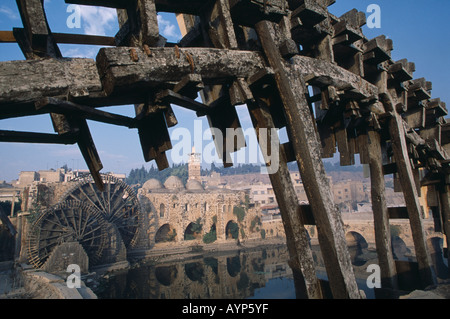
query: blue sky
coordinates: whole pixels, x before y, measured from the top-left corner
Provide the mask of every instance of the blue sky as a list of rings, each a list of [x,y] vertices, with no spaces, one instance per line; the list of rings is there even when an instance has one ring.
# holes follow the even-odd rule
[[[353,8],[366,12],[368,5],[374,2],[381,7],[381,29],[370,29],[364,26],[364,34],[369,38],[384,34],[394,40],[393,59],[398,60],[404,58],[416,63],[415,78],[425,77],[433,83],[433,97],[438,97],[450,103],[450,96],[447,77],[450,72],[449,56],[450,52],[450,21],[448,17],[450,10],[450,1],[434,0],[420,1],[397,0],[393,1],[339,0],[329,8],[332,13],[338,16]],[[6,143],[0,143],[0,180],[10,181],[17,178],[20,171],[46,169],[59,167],[65,164],[76,169],[85,169],[86,167],[77,146]],[[150,167],[151,163],[145,163],[141,152],[137,131],[105,124],[89,121],[91,132],[104,167],[103,172],[111,171],[128,174],[130,170],[141,166]],[[119,30],[114,10],[105,8],[82,6],[81,29],[68,29],[66,21],[70,14],[63,0],[45,0],[46,13],[53,32],[95,34],[112,36]],[[30,131],[54,133],[48,114],[26,118],[1,120],[0,129],[7,130]],[[22,27],[15,0],[1,0],[0,5],[0,30],[10,30],[14,27]],[[181,36],[174,15],[161,13],[159,19],[160,33],[172,42],[178,41]],[[59,45],[64,56],[95,58],[99,48],[90,46]],[[186,127],[192,132],[195,119],[201,121],[204,130],[208,127],[205,117],[198,119],[193,112],[174,106],[174,110],[179,122],[178,127]],[[0,61],[20,60],[24,57],[16,44],[0,44]],[[133,106],[108,107],[108,111],[134,117]],[[251,126],[248,114],[243,107],[237,107],[244,130]],[[204,141],[203,147],[211,141]]]

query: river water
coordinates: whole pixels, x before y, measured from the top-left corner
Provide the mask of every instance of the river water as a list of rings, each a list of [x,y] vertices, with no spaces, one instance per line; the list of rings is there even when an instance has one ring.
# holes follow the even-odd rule
[[[246,250],[199,254],[188,258],[174,261],[152,261],[146,265],[134,266],[129,269],[111,274],[99,281],[96,286],[91,287],[100,299],[253,299],[295,299],[300,292],[296,288],[292,271],[288,264],[288,252],[286,246],[274,246],[270,247]],[[368,299],[374,298],[373,290],[368,288],[366,282],[369,273],[356,272],[358,287],[364,291]],[[327,278],[325,270],[320,264],[320,250],[313,248],[318,278],[326,282]],[[373,257],[373,253],[356,251],[351,253],[354,260],[361,260],[361,255],[368,255]]]

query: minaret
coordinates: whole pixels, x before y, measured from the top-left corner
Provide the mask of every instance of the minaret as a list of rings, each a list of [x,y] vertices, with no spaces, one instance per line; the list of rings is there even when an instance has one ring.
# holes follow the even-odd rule
[[[201,162],[200,155],[202,154],[195,152],[195,148],[193,145],[191,154],[189,154],[188,171],[188,180],[196,180],[200,182],[201,182]]]

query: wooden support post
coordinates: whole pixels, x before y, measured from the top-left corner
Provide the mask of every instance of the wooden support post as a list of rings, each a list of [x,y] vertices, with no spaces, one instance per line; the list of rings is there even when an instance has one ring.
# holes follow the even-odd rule
[[[84,119],[77,119],[71,125],[74,129],[79,131],[79,134],[77,138],[77,143],[80,150],[85,161],[92,176],[97,187],[101,192],[104,190],[104,186],[103,181],[100,175],[100,172],[103,167],[102,163],[99,156],[94,143],[86,120]]]
[[[438,186],[439,191],[439,195],[441,211],[441,215],[443,224],[443,231],[445,235],[446,239],[447,249],[447,260],[450,261],[450,185],[442,183]],[[449,273],[450,275],[450,268]]]
[[[303,214],[293,185],[287,165],[286,155],[283,148],[280,146],[279,162],[279,166],[275,173],[269,175],[280,210],[287,239],[287,243],[290,259],[289,265],[297,275],[296,280],[296,289],[298,295],[302,291],[297,286],[305,286],[307,297],[311,299],[319,299],[323,298],[319,281],[315,272],[314,262],[306,228],[303,218]],[[267,147],[267,152],[263,152],[267,164],[269,162],[268,153],[272,156],[276,155],[276,150],[271,149],[271,138],[279,138],[275,133],[275,136],[271,135],[271,130],[275,128],[271,114],[267,106],[260,100],[258,104],[254,103],[247,103],[250,115],[260,144],[262,143],[260,133],[260,128],[265,128],[269,131],[266,143]]]
[[[261,21],[254,26],[259,37],[269,64],[273,68],[278,89],[282,98],[288,124],[288,134],[293,147],[306,192],[317,224],[320,244],[332,292],[335,298],[361,298],[356,282],[345,238],[344,227],[340,213],[335,205],[329,182],[326,175],[321,157],[321,147],[305,95],[306,91],[304,83],[301,76],[283,64],[283,60],[276,44],[273,31],[269,22]]]
[[[381,271],[381,283],[383,288],[398,289],[397,275],[392,251],[389,218],[389,214],[386,201],[385,192],[385,184],[382,160],[382,155],[380,143],[380,134],[373,129],[369,129],[367,137],[367,151],[369,159],[371,186],[372,207],[374,218],[374,225],[376,246],[379,264]]]
[[[61,53],[55,41],[52,36],[46,17],[42,0],[16,0],[21,16],[25,31],[26,36],[33,53],[37,57],[61,57]]]
[[[399,114],[395,111],[391,110],[392,116],[389,122],[389,126],[391,138],[392,147],[402,189],[408,211],[410,223],[415,249],[415,251],[422,283],[424,287],[435,284],[435,279],[433,275],[431,262],[427,247],[426,238],[424,232],[422,218],[422,213],[415,181],[409,157],[407,150],[408,150],[405,136],[405,132],[402,120]]]
[[[157,13],[156,9],[155,0],[138,0],[138,8],[140,15],[141,28],[140,31],[140,41],[142,45],[157,46],[159,39],[159,30],[157,18]]]
[[[172,146],[167,126],[174,126],[177,122],[170,105],[156,105],[155,101],[150,101],[153,103],[135,104],[135,110],[136,116],[139,120],[137,125],[139,137],[145,162],[148,162],[154,159],[159,170],[163,170],[169,167],[168,159],[165,152],[173,147]],[[151,56],[151,49],[144,46],[150,46],[154,47],[158,45],[159,36],[159,32],[157,20],[157,14],[154,0],[135,0],[135,2],[130,1],[126,11],[122,9],[117,9],[119,24],[122,28],[127,24],[131,34],[127,35],[124,45],[130,45],[144,47],[144,51],[149,51]],[[129,50],[136,53],[135,59],[139,60],[136,47]],[[144,53],[149,56],[148,52]]]

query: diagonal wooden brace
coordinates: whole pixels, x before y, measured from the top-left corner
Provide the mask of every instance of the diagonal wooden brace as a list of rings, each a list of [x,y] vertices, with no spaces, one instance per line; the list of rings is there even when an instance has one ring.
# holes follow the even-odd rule
[[[288,134],[294,150],[299,168],[318,228],[319,240],[334,298],[361,298],[356,282],[346,242],[342,219],[337,209],[323,165],[321,158],[321,148],[305,95],[305,85],[302,81],[302,77],[285,66],[279,50],[273,37],[274,33],[269,22],[261,20],[255,27],[267,58],[275,73],[275,77],[285,111],[288,124]]]

